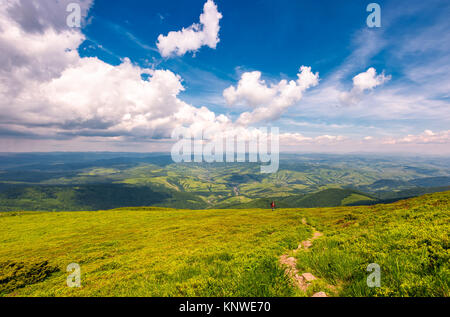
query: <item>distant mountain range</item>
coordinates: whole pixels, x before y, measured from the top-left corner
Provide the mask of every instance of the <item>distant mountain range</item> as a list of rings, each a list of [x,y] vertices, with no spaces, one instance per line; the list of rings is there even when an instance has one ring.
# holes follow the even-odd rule
[[[116,153],[33,153],[27,154],[0,154],[0,211],[33,210],[54,211],[64,210],[68,211],[99,210],[123,207],[156,206],[184,209],[269,208],[273,199],[278,207],[295,208],[305,208],[367,205],[390,202],[423,194],[450,190],[450,160],[446,158],[391,157],[344,155],[281,155],[279,172],[272,174],[259,174],[259,164],[241,163],[191,163],[174,164],[168,154]]]

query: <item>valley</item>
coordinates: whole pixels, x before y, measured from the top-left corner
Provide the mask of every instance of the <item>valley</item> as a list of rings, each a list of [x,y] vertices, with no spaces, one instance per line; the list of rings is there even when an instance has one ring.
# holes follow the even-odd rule
[[[366,205],[388,202],[429,193],[450,190],[450,163],[448,158],[432,158],[310,154],[301,155],[287,154],[281,156],[279,172],[272,174],[261,174],[258,164],[242,163],[172,163],[170,155],[162,154],[116,153],[48,153],[44,154],[16,154],[0,155],[0,211],[64,211],[97,210],[124,207],[153,206],[187,209],[248,208],[269,208],[270,201],[275,200],[278,207],[295,208],[333,207],[344,205]]]

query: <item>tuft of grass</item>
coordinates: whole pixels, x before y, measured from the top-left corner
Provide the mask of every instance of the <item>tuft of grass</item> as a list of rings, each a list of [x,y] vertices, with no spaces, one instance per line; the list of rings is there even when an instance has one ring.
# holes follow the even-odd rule
[[[19,262],[7,261],[0,264],[0,295],[8,294],[13,291],[42,281],[49,277],[54,272],[58,271],[58,268],[50,266],[47,261],[37,262],[33,263]]]

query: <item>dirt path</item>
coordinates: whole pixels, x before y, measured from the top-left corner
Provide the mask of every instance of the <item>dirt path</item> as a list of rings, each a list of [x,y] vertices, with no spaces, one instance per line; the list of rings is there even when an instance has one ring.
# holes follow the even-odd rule
[[[297,262],[296,258],[287,254],[285,254],[280,257],[280,264],[286,268],[285,273],[291,278],[294,283],[294,285],[303,291],[306,292],[312,281],[317,279],[314,275],[310,273],[306,273],[300,274],[297,268]],[[310,248],[313,244],[314,241],[324,235],[313,228],[314,232],[312,237],[300,243],[297,249],[293,250],[294,256],[297,252],[306,250]],[[318,292],[311,297],[327,297],[326,292]],[[308,225],[306,220],[304,217],[301,224]]]

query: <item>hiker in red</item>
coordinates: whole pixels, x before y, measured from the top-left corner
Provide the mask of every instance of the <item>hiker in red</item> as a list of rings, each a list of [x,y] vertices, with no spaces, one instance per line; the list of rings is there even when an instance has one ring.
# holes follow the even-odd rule
[[[275,203],[273,200],[271,204],[272,211],[274,211],[275,207]]]

